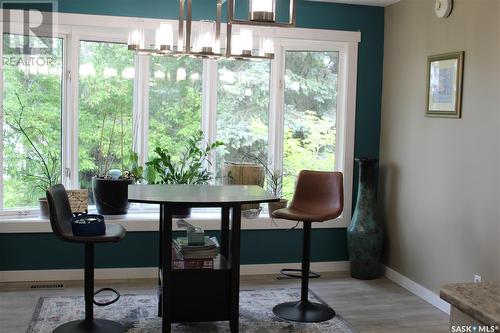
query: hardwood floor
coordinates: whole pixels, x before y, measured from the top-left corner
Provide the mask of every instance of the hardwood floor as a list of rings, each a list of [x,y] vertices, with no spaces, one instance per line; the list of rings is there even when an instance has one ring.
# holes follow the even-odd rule
[[[331,306],[360,332],[377,333],[398,333],[421,332],[429,333],[448,332],[448,315],[435,308],[419,298],[385,278],[368,281],[361,281],[350,278],[346,273],[327,273],[320,279],[311,280],[311,289]],[[82,283],[74,282],[66,282],[64,290],[27,290],[28,283],[0,284],[0,333],[24,333],[30,321],[36,303],[39,297],[43,296],[66,295],[83,295]],[[242,276],[241,289],[276,288],[294,286],[299,287],[299,280],[276,280],[275,276],[266,275],[262,276]],[[103,286],[113,286],[123,293],[155,293],[155,280],[121,280],[119,281],[101,281],[96,283],[96,288]]]

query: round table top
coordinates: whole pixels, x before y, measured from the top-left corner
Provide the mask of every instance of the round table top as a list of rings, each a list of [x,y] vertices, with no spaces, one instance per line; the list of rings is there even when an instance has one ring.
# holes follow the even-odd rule
[[[177,184],[175,185],[129,185],[128,190],[128,197],[130,202],[142,203],[165,204],[165,203],[198,206],[212,206],[238,204],[242,204],[272,202],[279,201],[279,199],[267,191],[260,187],[255,185],[189,185]]]

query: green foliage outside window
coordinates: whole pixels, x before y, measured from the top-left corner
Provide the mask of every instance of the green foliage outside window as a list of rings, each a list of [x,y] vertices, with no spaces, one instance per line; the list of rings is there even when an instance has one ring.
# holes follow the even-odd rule
[[[39,55],[28,55],[4,54],[3,81],[4,79],[3,108],[8,113],[3,116],[3,209],[35,206],[37,198],[45,196],[45,186],[38,186],[43,175],[40,165],[40,161],[27,138],[14,128],[15,124],[14,120],[19,116],[20,110],[19,99],[25,107],[22,117],[22,126],[27,129],[31,139],[38,149],[40,154],[46,157],[51,156],[51,174],[56,178],[52,180],[57,182],[61,174],[61,124],[62,60],[63,55],[62,46],[62,40],[57,38],[44,38],[45,42],[52,43],[52,51],[48,51]],[[4,46],[9,39],[11,43],[22,45],[24,41],[23,36],[3,34]]]
[[[112,162],[104,168],[124,169],[134,161],[129,161],[133,134],[134,54],[123,44],[81,41],[80,48],[78,148],[79,147],[79,178],[82,188],[90,188],[90,178],[99,173],[100,162],[104,156],[113,155]],[[283,181],[283,197],[291,198],[296,177],[300,169],[333,170],[335,165],[338,52],[287,52],[286,56]],[[224,60],[218,62],[217,105],[217,139],[226,143],[216,161],[218,170],[224,161],[238,162],[245,161],[245,154],[253,154],[264,160],[272,161],[280,157],[268,156],[269,92],[270,62],[245,62]],[[181,59],[152,57],[150,62],[148,154],[152,158],[158,145],[177,157],[191,136],[201,129],[203,61],[186,57]],[[12,109],[17,104],[15,92],[28,107],[25,120],[27,126],[35,126],[45,134],[44,145],[55,150],[56,156],[61,156],[61,129],[62,39],[54,39],[54,48],[50,56],[55,60],[45,67],[22,66],[4,66],[4,107]],[[15,134],[4,120],[4,171],[4,208],[33,206],[37,197],[43,196],[42,191],[35,190],[29,175],[35,163],[29,158],[27,142]]]
[[[130,163],[129,158],[132,147],[132,131],[134,78],[135,74],[134,63],[134,54],[128,50],[125,44],[85,41],[81,41],[80,47],[79,96],[79,130],[78,134],[79,144],[79,179],[81,188],[91,188],[91,178],[98,175],[103,177],[111,168],[125,170]]]
[[[153,157],[155,147],[161,147],[169,150],[173,155],[178,155],[190,137],[201,129],[202,80],[203,66],[202,60],[185,57],[180,59],[165,57],[152,57],[150,64],[149,120],[148,143],[148,156]]]
[[[253,155],[262,160],[268,160],[268,143],[269,103],[270,93],[269,89],[270,73],[270,61],[256,62],[223,60],[218,62],[217,111],[217,138],[226,144],[221,151],[216,162],[219,176],[221,176],[223,162],[231,162],[236,163],[253,161],[246,161],[246,155]]]
[[[303,169],[329,171],[334,170],[335,163],[336,133],[337,87],[338,71],[338,52],[303,52],[287,51],[285,59],[285,108],[284,149],[283,164],[284,168],[283,189],[284,197],[290,199],[293,194],[296,178],[299,172]]]

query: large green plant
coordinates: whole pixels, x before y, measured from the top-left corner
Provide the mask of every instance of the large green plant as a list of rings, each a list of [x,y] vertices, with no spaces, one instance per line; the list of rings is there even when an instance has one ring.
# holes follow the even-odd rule
[[[156,147],[154,151],[157,156],[146,163],[147,176],[146,177],[149,183],[175,184],[204,184],[213,179],[213,175],[207,170],[207,165],[211,164],[209,157],[211,152],[218,147],[222,146],[223,142],[217,141],[210,143],[203,143],[203,132],[199,131],[188,139],[185,147],[181,152],[179,157],[174,156],[167,148]]]
[[[52,146],[49,144],[45,134],[40,128],[26,124],[24,117],[27,108],[21,100],[20,96],[16,93],[15,95],[18,103],[18,110],[4,109],[5,118],[7,126],[11,128],[20,138],[27,148],[26,154],[27,166],[27,177],[33,185],[33,190],[44,192],[50,187],[56,184],[60,181],[60,176],[61,172],[59,162],[59,157]]]

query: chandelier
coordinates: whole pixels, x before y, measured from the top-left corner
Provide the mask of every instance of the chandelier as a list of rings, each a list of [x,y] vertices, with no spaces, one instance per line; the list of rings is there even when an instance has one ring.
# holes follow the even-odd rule
[[[271,27],[294,27],[296,20],[296,0],[290,0],[289,22],[276,22],[276,0],[249,0],[248,19],[244,20],[235,19],[236,0],[227,0],[227,13],[226,36],[224,49],[221,44],[221,27],[222,5],[226,0],[217,0],[216,7],[216,21],[197,21],[195,31],[192,20],[192,0],[179,0],[179,10],[177,43],[174,43],[174,24],[162,22],[156,30],[155,35],[155,44],[145,48],[145,31],[140,22],[129,25],[128,49],[142,55],[171,56],[175,57],[186,56],[217,59],[224,58],[243,60],[274,59],[274,42],[272,36],[259,36],[256,48],[252,27],[258,26]]]

